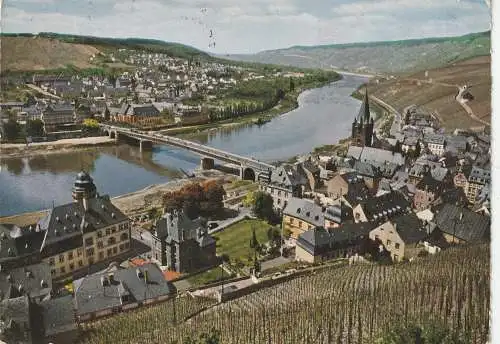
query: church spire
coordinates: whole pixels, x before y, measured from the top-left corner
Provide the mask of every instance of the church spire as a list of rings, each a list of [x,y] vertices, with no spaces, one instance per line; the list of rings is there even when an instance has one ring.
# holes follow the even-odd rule
[[[369,101],[367,87],[365,87],[365,93],[362,105],[361,105],[357,118],[357,122],[362,122],[369,123],[370,117]]]

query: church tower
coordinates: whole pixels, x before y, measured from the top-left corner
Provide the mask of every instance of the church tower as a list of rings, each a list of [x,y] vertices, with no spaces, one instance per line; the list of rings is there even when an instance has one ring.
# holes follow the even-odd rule
[[[373,133],[374,123],[373,119],[370,114],[368,92],[365,88],[365,94],[364,99],[358,114],[355,118],[352,124],[352,133],[351,137],[353,140],[353,144],[359,146],[367,146],[371,147],[373,142]]]

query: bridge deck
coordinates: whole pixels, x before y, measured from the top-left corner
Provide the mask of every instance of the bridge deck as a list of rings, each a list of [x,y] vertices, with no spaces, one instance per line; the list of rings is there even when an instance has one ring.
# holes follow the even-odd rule
[[[187,140],[161,134],[141,131],[133,129],[124,128],[101,124],[100,126],[103,130],[114,131],[124,135],[138,139],[147,140],[155,142],[167,144],[187,149],[201,155],[231,163],[244,165],[245,166],[260,170],[271,170],[275,168],[275,166],[250,158],[200,144]]]

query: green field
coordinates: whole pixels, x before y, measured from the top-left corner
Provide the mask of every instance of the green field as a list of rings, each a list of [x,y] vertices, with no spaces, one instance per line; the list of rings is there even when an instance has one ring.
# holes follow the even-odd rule
[[[213,235],[217,241],[217,255],[227,254],[232,263],[239,259],[244,263],[248,263],[253,262],[253,251],[250,247],[250,240],[252,236],[252,228],[255,228],[257,239],[260,244],[262,244],[268,241],[267,235],[267,231],[271,226],[266,221],[249,219],[241,221],[226,228],[222,231]]]
[[[195,275],[188,277],[187,280],[192,286],[200,286],[218,281],[222,279],[226,279],[232,276],[227,273],[227,272],[220,267],[216,267],[214,268]]]

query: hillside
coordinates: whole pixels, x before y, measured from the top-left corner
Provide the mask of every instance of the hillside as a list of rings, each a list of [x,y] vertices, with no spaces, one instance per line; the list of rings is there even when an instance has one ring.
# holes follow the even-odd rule
[[[433,38],[410,40],[364,43],[313,46],[309,47],[297,46],[284,49],[264,51],[251,55],[226,55],[226,57],[235,60],[288,65],[306,68],[331,68],[347,70],[357,72],[390,73],[415,72],[423,69],[436,68],[461,60],[490,54],[490,32],[481,32],[458,37],[440,38]]]
[[[108,53],[121,48],[141,50],[167,54],[171,56],[184,58],[195,57],[210,58],[208,54],[191,47],[176,43],[170,43],[157,40],[137,39],[133,38],[121,39],[55,34],[51,33],[41,33],[37,35],[29,34],[1,34],[0,39],[1,73],[14,72],[51,70],[65,68],[71,65],[79,69],[96,67],[90,60],[91,56],[100,52]]]
[[[288,343],[292,344],[333,343],[374,343],[376,338],[390,328],[405,322],[412,323],[430,322],[443,324],[449,331],[456,332],[468,343],[485,343],[488,337],[490,300],[489,282],[490,272],[489,244],[451,249],[434,256],[418,259],[411,263],[392,265],[346,265],[321,269],[304,276],[266,288],[199,313],[201,309],[214,304],[206,300],[183,297],[177,300],[175,311],[171,302],[122,314],[87,325],[80,343],[171,343],[175,340],[181,344],[187,335],[197,336],[214,328],[222,333],[221,343],[229,344],[242,343]]]
[[[425,70],[411,75],[399,78],[386,80],[372,80],[369,85],[370,94],[385,101],[401,112],[408,106],[415,104],[422,107],[429,112],[433,112],[442,122],[442,126],[448,129],[463,128],[476,128],[491,122],[491,59],[489,55],[451,64],[445,67],[427,70],[427,78]],[[455,99],[458,93],[458,88],[463,86],[467,84],[474,99],[466,103],[479,120],[473,119]]]

